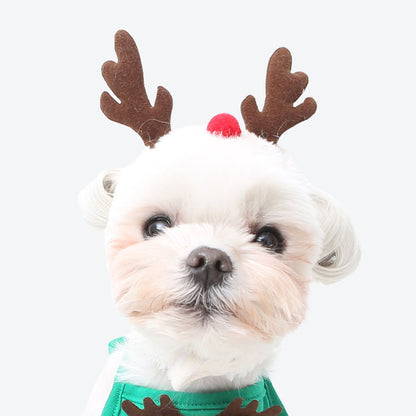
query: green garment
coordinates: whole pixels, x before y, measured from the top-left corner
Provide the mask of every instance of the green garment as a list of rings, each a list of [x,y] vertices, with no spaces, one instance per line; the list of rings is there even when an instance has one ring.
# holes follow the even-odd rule
[[[282,406],[283,410],[279,416],[288,416],[269,379],[263,378],[254,384],[241,389],[217,392],[196,393],[159,390],[140,386],[122,382],[115,381],[111,392],[104,409],[102,416],[126,416],[125,412],[121,408],[121,403],[125,400],[129,400],[140,408],[143,408],[143,399],[149,397],[158,405],[160,405],[159,399],[161,395],[167,394],[175,406],[183,416],[215,416],[222,411],[236,398],[243,398],[242,407],[246,407],[252,400],[257,400],[259,404],[257,411],[259,412],[276,405]],[[125,342],[124,338],[112,341],[109,345],[110,354],[116,348],[118,344]]]

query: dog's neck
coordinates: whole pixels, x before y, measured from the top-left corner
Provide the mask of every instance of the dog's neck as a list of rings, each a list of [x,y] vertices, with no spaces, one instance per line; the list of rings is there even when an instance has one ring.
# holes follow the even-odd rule
[[[230,390],[245,387],[254,383],[262,376],[267,375],[267,370],[271,364],[278,341],[268,342],[257,340],[234,340],[228,343],[223,340],[210,347],[199,349],[197,340],[193,345],[174,340],[167,336],[150,334],[145,331],[134,330],[129,336],[123,348],[121,364],[116,380],[147,387],[166,390],[198,392]]]

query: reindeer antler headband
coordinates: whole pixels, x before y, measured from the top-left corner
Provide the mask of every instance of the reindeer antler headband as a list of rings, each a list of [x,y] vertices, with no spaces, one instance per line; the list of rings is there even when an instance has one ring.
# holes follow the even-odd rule
[[[107,91],[101,94],[101,108],[103,112],[109,119],[129,126],[141,136],[146,146],[153,147],[159,138],[170,132],[170,120],[173,102],[170,93],[164,88],[159,85],[154,107],[150,104],[144,86],[143,71],[139,53],[133,38],[125,31],[121,30],[115,34],[115,48],[118,59],[117,63],[110,61],[105,62],[102,68],[102,74],[109,87],[120,100],[120,104],[114,100]],[[278,48],[270,59],[267,71],[266,82],[266,95],[263,110],[259,111],[254,97],[250,95],[242,102],[241,111],[247,130],[275,144],[283,132],[312,116],[316,110],[316,101],[312,98],[306,98],[304,102],[294,108],[293,103],[300,97],[308,83],[308,76],[301,72],[291,73],[292,58],[290,52],[285,48]],[[233,116],[221,115],[211,120],[207,130],[227,136],[237,136],[241,133],[238,124]]]

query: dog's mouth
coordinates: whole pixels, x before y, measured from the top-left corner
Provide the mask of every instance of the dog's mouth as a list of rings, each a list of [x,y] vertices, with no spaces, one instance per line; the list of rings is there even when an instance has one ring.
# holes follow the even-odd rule
[[[198,315],[198,317],[205,318],[212,317],[212,316],[224,313],[223,309],[218,308],[218,306],[210,302],[203,302],[193,301],[189,302],[180,304],[180,307],[184,310],[190,313],[194,313]]]
[[[182,301],[178,303],[178,306],[187,313],[195,313],[201,318],[207,318],[230,313],[230,308],[218,293],[218,289],[212,289],[205,290],[197,289],[192,294]]]

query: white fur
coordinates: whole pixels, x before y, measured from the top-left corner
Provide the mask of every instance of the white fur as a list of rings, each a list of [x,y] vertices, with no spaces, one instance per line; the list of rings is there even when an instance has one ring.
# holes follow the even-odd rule
[[[124,358],[121,372],[117,376],[118,380],[140,385],[145,385],[153,388],[182,391],[214,391],[241,388],[253,383],[264,373],[264,369],[274,353],[279,341],[278,339],[266,343],[254,338],[249,340],[245,337],[230,330],[230,334],[224,334],[219,340],[215,339],[219,334],[212,327],[208,329],[199,328],[197,332],[193,332],[192,341],[185,333],[180,337],[174,338],[161,333],[156,334],[154,328],[143,330],[135,330],[130,334],[128,344],[123,348]],[[233,343],[228,342],[227,335],[233,337]],[[210,343],[214,340],[215,349]],[[246,343],[243,348],[239,343]],[[211,332],[215,332],[213,339]]]
[[[105,177],[108,183],[104,187],[102,175],[81,199],[89,221],[106,227],[106,251],[116,305],[131,321],[134,329],[123,351],[122,371],[117,375],[118,379],[151,387],[178,390],[203,391],[243,387],[253,382],[266,372],[281,337],[297,327],[304,318],[309,283],[314,278],[324,281],[336,281],[352,271],[359,261],[359,250],[348,217],[333,199],[312,187],[295,168],[289,157],[276,146],[245,131],[240,138],[223,139],[196,127],[170,132],[152,149],[145,149],[136,161],[122,170]],[[233,262],[233,273],[225,283],[204,294],[188,277],[185,258],[199,245],[223,250]],[[255,232],[263,225],[272,225],[279,229],[287,242],[283,254],[272,253],[253,241]],[[146,239],[143,234],[144,223],[155,214],[168,214],[175,225],[160,235]],[[186,307],[191,304],[203,305],[210,311],[208,319]],[[100,212],[94,214],[94,203]]]
[[[106,225],[108,220],[108,216],[112,202],[112,197],[117,177],[120,171],[119,169],[113,169],[106,172],[102,172],[88,185],[78,194],[78,202],[85,221],[90,225],[97,228],[104,228]]]
[[[318,209],[318,214],[320,223],[325,235],[319,261],[314,268],[315,278],[320,281],[327,284],[337,282],[355,270],[360,260],[361,254],[359,246],[351,223],[346,212],[335,199],[321,191],[315,190],[312,195]]]

